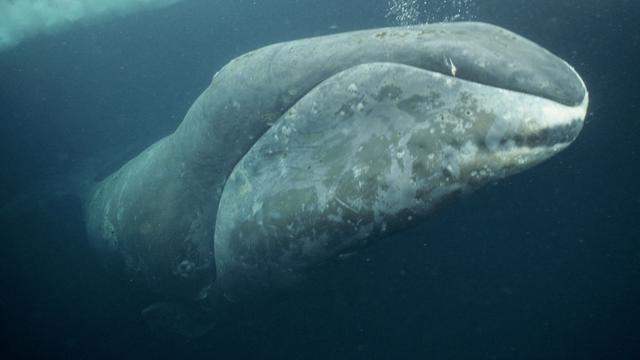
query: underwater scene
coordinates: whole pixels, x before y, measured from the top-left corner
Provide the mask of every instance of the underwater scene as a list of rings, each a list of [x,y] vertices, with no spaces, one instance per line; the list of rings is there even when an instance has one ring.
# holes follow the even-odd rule
[[[0,326],[3,358],[10,359],[600,359],[640,359],[640,118],[640,22],[640,2],[625,0],[0,0]]]

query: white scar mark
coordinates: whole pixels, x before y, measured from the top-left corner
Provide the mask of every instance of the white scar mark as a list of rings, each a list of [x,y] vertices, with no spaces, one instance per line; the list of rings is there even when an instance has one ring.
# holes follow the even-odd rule
[[[444,60],[446,66],[449,67],[451,74],[455,77],[457,72],[457,68],[450,57],[445,57]]]
[[[350,210],[355,213],[357,213],[357,212],[354,208],[350,206],[346,203],[336,196],[333,198],[340,204],[349,210]]]

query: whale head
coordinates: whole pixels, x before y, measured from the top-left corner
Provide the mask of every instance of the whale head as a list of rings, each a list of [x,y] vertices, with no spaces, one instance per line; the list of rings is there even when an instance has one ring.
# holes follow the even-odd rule
[[[328,37],[305,43],[292,42],[280,47],[267,69],[278,76],[277,87],[295,99],[241,157],[226,181],[218,209],[215,234],[217,283],[227,298],[234,300],[250,297],[258,292],[287,286],[301,279],[309,269],[341,254],[358,250],[374,241],[423,221],[439,206],[486,184],[527,169],[556,154],[570,144],[581,131],[589,98],[585,85],[571,66],[537,45],[503,29],[484,24],[460,23],[367,31]],[[300,75],[295,66],[304,66],[318,81],[307,87],[299,86]],[[286,61],[277,59],[286,53]]]

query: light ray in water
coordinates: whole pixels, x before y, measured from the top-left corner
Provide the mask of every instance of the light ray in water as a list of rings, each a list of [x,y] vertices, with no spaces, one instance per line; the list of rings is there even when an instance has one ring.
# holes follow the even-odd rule
[[[88,24],[120,16],[125,16],[137,12],[171,5],[183,0],[0,0],[0,51],[10,48],[31,37],[41,34],[47,34],[56,33],[77,24]]]

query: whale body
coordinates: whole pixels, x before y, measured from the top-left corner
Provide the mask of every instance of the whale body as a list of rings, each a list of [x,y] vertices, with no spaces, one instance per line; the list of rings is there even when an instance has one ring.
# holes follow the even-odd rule
[[[360,31],[274,44],[248,53],[231,61],[217,73],[174,132],[155,143],[91,189],[84,205],[89,240],[106,266],[159,292],[164,298],[209,306],[254,300],[289,287],[303,280],[309,271],[425,220],[435,209],[483,185],[530,168],[567,147],[581,131],[589,101],[586,86],[571,66],[541,47],[505,29],[483,23],[452,23]]]

